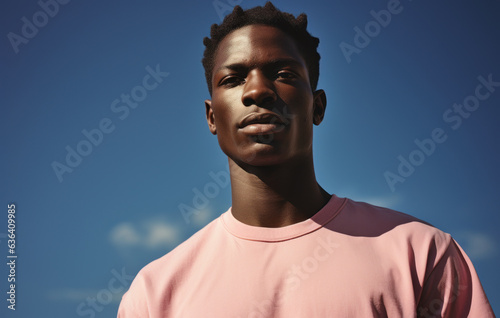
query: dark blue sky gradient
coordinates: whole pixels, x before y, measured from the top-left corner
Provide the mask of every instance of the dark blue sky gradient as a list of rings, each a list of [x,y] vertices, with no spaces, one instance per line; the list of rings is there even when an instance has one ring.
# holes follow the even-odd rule
[[[113,279],[119,271],[133,276],[146,264],[170,250],[230,207],[230,187],[224,182],[227,160],[207,128],[203,101],[209,97],[202,66],[203,38],[209,34],[210,25],[221,21],[212,1],[185,2],[151,1],[72,1],[62,6],[27,43],[19,45],[17,54],[9,40],[10,31],[22,37],[23,17],[31,21],[41,7],[36,1],[9,1],[0,12],[3,39],[0,43],[2,112],[0,117],[1,147],[1,192],[0,235],[7,232],[7,203],[17,204],[17,311],[11,312],[2,301],[0,317],[69,317],[115,317],[120,294],[130,283],[126,276],[121,285]],[[327,191],[399,210],[422,219],[453,235],[471,257],[495,311],[500,311],[499,195],[500,83],[479,92],[490,95],[458,125],[456,114],[448,114],[448,123],[442,115],[471,96],[481,82],[478,77],[500,82],[500,3],[496,1],[400,1],[397,14],[371,38],[369,43],[347,59],[340,47],[342,42],[354,46],[355,26],[363,30],[374,19],[370,11],[379,12],[395,1],[279,1],[274,2],[278,8],[296,14],[307,12],[310,32],[320,38],[321,65],[319,87],[327,91],[328,105],[324,122],[315,129],[314,153],[318,180]],[[398,175],[399,156],[409,161],[411,152],[418,163],[413,172],[391,188],[383,175],[388,171]],[[76,150],[80,144],[80,150],[89,153],[59,179],[51,166],[56,162],[66,165],[67,147]],[[447,140],[436,144],[430,155],[419,157],[414,139],[427,140],[435,129],[441,129]],[[81,131],[94,131],[104,119],[108,130],[92,145]],[[142,100],[133,108],[120,101],[113,112],[112,101],[133,93]],[[146,81],[153,89],[141,88],[149,67],[165,73],[156,86],[153,76]],[[202,207],[199,214],[185,219],[181,212],[187,206],[196,210],[195,203]],[[0,266],[0,286],[5,299],[7,266]],[[7,241],[0,236],[0,259],[7,257]],[[244,9],[266,1],[242,0]],[[97,307],[89,306],[88,297],[98,299]]]

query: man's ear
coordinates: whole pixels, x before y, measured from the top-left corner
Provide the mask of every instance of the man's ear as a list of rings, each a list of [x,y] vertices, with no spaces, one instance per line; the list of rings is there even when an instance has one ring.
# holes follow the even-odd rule
[[[313,122],[315,125],[319,125],[322,121],[324,117],[327,103],[325,91],[321,89],[320,90],[316,90],[313,94]]]
[[[207,99],[208,100],[205,100],[206,113],[206,117],[210,132],[214,135],[218,134],[217,133],[214,115],[212,107],[211,108],[212,101]]]

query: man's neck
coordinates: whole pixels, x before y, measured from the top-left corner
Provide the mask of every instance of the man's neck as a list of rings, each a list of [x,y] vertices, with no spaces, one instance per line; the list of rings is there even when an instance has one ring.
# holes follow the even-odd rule
[[[308,158],[299,162],[269,167],[241,167],[229,158],[229,163],[231,179],[232,201],[232,213],[236,219],[248,225],[264,227],[282,227],[306,220],[320,210],[330,199],[330,195],[320,187],[316,180],[312,158]]]

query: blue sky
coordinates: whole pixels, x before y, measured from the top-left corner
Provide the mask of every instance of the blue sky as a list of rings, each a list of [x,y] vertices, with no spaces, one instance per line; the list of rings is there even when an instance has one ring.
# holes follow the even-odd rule
[[[47,15],[37,1],[10,1],[1,12],[1,95],[1,172],[0,257],[7,257],[7,204],[15,201],[17,220],[17,311],[9,311],[5,300],[0,308],[1,317],[36,317],[43,311],[45,317],[115,317],[121,294],[141,267],[172,249],[230,207],[230,188],[225,181],[227,161],[205,124],[203,100],[209,97],[200,60],[209,28],[237,2],[246,8],[265,3],[257,0],[230,0],[189,2],[145,1],[87,1],[47,6]],[[297,1],[274,1],[277,8],[297,14],[307,12],[310,32],[320,38],[321,71],[319,86],[326,91],[328,103],[325,121],[315,129],[314,153],[318,181],[327,191],[403,211],[425,220],[453,235],[470,255],[496,313],[500,310],[500,274],[499,193],[500,86],[484,82],[500,82],[500,29],[498,1],[485,0],[472,2],[388,1],[310,1],[306,3]],[[373,15],[389,7],[394,12],[380,24]],[[7,266],[0,266],[1,290],[6,293]],[[458,112],[455,104],[468,104]],[[425,154],[417,144],[427,146]]]

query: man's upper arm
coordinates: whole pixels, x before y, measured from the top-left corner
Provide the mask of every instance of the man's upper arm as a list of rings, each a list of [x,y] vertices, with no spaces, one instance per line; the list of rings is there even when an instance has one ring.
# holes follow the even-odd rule
[[[146,318],[150,317],[148,307],[147,290],[146,285],[146,281],[140,271],[134,280],[131,285],[128,291],[123,295],[118,311],[117,318]]]
[[[486,318],[491,317],[495,317],[480,282],[476,272],[471,262],[465,253],[452,238],[447,248],[425,280],[417,309],[417,316],[426,318],[431,317],[482,317]]]

